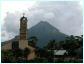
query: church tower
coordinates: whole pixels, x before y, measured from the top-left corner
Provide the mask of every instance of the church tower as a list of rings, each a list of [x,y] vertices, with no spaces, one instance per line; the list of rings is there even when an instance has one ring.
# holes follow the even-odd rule
[[[24,17],[24,14],[22,18],[21,16],[20,23],[20,34],[19,43],[19,47],[20,49],[24,49],[24,48],[28,47],[28,46],[27,33],[27,20],[28,22],[27,17]]]

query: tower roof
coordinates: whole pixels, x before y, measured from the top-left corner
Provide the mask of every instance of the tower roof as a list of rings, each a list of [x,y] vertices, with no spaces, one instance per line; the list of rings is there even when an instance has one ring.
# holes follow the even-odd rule
[[[23,19],[27,20],[27,16],[26,18],[23,13],[23,17],[20,18],[20,21],[24,20]]]

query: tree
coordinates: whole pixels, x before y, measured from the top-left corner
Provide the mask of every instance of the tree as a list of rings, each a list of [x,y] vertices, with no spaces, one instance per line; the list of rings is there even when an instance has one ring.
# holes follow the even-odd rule
[[[13,49],[13,54],[15,57],[19,57],[23,56],[23,49],[22,51],[19,47],[18,49]]]
[[[38,41],[37,37],[33,36],[29,38],[29,43],[28,44],[35,47],[36,45],[37,40]]]
[[[81,36],[76,36],[70,35],[72,36],[66,37],[66,38],[63,45],[63,48],[67,50],[69,54],[74,56],[78,54],[74,51],[77,49],[82,46],[83,42],[83,40]]]
[[[1,62],[6,63],[10,63],[13,56],[12,50],[8,50],[6,51],[1,51],[2,55],[1,53]]]
[[[50,50],[55,49],[55,45],[56,41],[54,40],[50,40],[46,47],[44,47],[48,50]]]

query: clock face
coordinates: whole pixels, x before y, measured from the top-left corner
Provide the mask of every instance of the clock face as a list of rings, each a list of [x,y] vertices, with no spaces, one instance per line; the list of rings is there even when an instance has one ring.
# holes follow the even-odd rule
[[[23,25],[26,21],[22,21]]]
[[[27,18],[23,18],[23,21],[27,20],[25,19]]]
[[[22,21],[23,25],[26,21],[26,18],[23,18]]]

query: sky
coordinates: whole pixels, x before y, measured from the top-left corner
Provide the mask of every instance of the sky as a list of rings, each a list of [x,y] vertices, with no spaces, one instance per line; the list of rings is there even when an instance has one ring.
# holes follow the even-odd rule
[[[1,4],[1,41],[5,41],[13,38],[17,35],[19,34],[19,28],[20,24],[19,26],[20,20],[19,22],[20,18],[24,15],[22,14],[25,13],[25,15],[28,19],[28,28],[30,28],[35,25],[39,23],[37,22],[44,21],[48,22],[52,25],[58,29],[62,32],[68,35],[81,35],[83,32],[83,17],[82,13],[83,15],[82,10],[82,0],[76,1],[75,0],[71,1],[37,1],[33,0],[35,1],[2,1]]]

